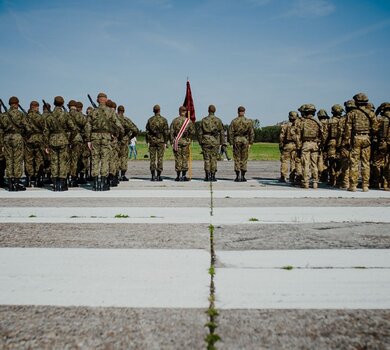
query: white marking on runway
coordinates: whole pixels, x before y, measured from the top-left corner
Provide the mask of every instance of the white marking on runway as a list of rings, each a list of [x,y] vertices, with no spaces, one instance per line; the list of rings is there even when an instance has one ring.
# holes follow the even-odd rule
[[[207,198],[211,196],[209,190],[202,190],[172,189],[172,187],[160,188],[152,188],[143,190],[121,189],[116,189],[105,192],[96,192],[82,188],[72,189],[66,192],[56,192],[40,189],[29,189],[24,192],[16,192],[0,191],[0,199],[27,199],[32,199],[55,198],[59,199],[66,198]],[[266,187],[261,189],[243,190],[220,190],[214,187],[214,198],[298,198],[350,198],[369,199],[390,198],[390,192],[387,191],[351,192],[339,190],[326,189],[310,190],[296,189],[281,187],[277,189]]]
[[[66,306],[98,306],[180,308],[208,308],[208,270],[210,257],[207,251],[197,250],[159,250],[97,249],[9,248],[0,248],[0,305],[43,305]]]
[[[5,223],[144,223],[151,224],[174,223],[210,223],[209,208],[205,207],[99,207],[0,207],[0,222]],[[214,209],[213,224],[234,224],[301,223],[350,222],[390,222],[390,207],[240,207],[236,208],[228,207]],[[116,218],[116,214],[129,217]]]

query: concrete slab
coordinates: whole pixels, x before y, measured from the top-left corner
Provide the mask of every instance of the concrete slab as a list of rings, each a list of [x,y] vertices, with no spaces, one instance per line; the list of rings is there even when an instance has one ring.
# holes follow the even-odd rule
[[[209,280],[208,271],[210,256],[207,251],[197,250],[162,250],[92,249],[16,248],[0,248],[0,305],[41,305],[64,306],[106,306],[177,308],[208,308],[208,288]]]
[[[295,268],[308,269],[335,268],[354,268],[358,267],[371,268],[386,268],[390,269],[390,249],[361,249],[357,250],[339,249],[312,249],[308,250],[263,250],[241,251],[217,251],[218,266],[226,268],[270,269],[291,266]]]
[[[126,208],[118,207],[69,207],[65,208],[51,207],[1,207],[0,212],[0,223],[132,223],[146,223],[151,224],[174,223],[207,223],[212,222],[216,224],[252,224],[275,223],[291,223],[295,224],[303,223],[338,222],[390,222],[390,207],[290,207],[268,208],[264,207],[214,208],[214,216],[210,220],[210,209],[203,207],[171,207],[167,208],[139,207]],[[128,217],[115,218],[120,214]]]
[[[216,295],[216,307],[220,309],[390,309],[390,269],[324,269],[320,270],[300,269],[287,270],[279,269],[266,269],[218,268],[215,275]]]

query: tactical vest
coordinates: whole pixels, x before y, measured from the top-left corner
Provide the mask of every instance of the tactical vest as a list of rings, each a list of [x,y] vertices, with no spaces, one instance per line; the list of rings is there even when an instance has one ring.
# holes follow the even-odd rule
[[[319,132],[320,128],[316,121],[309,119],[305,119],[303,125],[303,141],[308,141],[317,139],[319,135]]]
[[[336,139],[338,134],[338,127],[339,119],[334,119],[332,118],[331,122],[329,124],[329,138],[332,139]]]
[[[288,123],[286,127],[285,140],[286,143],[289,143],[294,141],[293,136],[292,129],[293,127],[291,123]]]
[[[382,124],[380,132],[379,130],[379,135],[380,139],[385,141],[388,143],[390,143],[390,116],[382,115],[383,120]]]
[[[370,121],[368,117],[362,111],[356,110],[355,111],[355,116],[353,126],[353,131],[356,133],[369,133],[370,129]]]

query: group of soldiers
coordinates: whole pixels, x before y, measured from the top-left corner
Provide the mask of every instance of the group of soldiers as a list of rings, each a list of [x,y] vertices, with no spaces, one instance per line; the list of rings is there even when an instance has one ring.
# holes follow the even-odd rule
[[[298,110],[300,115],[294,111],[289,112],[289,121],[283,124],[281,128],[279,145],[281,153],[281,182],[289,181],[293,185],[309,188],[311,179],[313,189],[318,188],[318,183],[323,182],[330,186],[356,192],[360,173],[362,190],[366,193],[370,188],[390,190],[390,103],[384,102],[376,109],[364,93],[357,93],[352,99],[345,102],[344,106],[336,104],[331,107],[332,118],[328,116],[326,110],[320,109],[317,113],[318,120],[315,118],[316,108],[311,104],[302,105]]]
[[[43,100],[43,113],[39,111],[40,104],[33,100],[27,113],[20,105],[18,98],[14,96],[9,99],[9,108],[0,100],[3,111],[0,115],[0,186],[12,191],[24,191],[28,187],[43,187],[45,182],[51,183],[54,191],[66,191],[70,187],[77,187],[90,181],[94,191],[107,191],[113,186],[117,186],[120,181],[128,181],[126,174],[128,163],[128,142],[140,132],[137,126],[124,115],[125,110],[122,105],[118,106],[103,93],[99,93],[97,97],[98,105],[88,96],[92,105],[83,114],[83,103],[73,100],[68,101],[66,109],[64,99],[60,96],[54,97],[54,109]],[[185,106],[179,107],[179,114],[169,126],[167,120],[160,113],[160,106],[156,104],[153,108],[154,115],[148,119],[146,126],[146,141],[149,148],[151,181],[162,181],[163,161],[164,153],[170,141],[175,158],[176,181],[190,181],[187,176],[190,147],[193,137],[196,132],[194,123],[190,120]],[[204,158],[205,181],[216,181],[217,162],[220,148],[226,144],[224,128],[221,119],[215,116],[216,108],[211,104],[208,109],[208,116],[201,120],[197,134]],[[247,170],[248,149],[254,140],[253,122],[245,116],[245,107],[239,106],[238,115],[232,122],[229,128],[229,141],[233,148],[235,163],[236,181],[246,181],[245,174]],[[24,173],[26,177],[24,183],[20,180]]]

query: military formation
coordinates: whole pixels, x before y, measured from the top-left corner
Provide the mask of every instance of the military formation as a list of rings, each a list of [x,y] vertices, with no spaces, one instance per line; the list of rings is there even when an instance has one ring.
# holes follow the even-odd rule
[[[314,189],[318,188],[319,181],[330,186],[355,192],[360,178],[362,190],[366,193],[370,188],[390,190],[390,103],[383,103],[376,109],[364,93],[357,93],[352,99],[345,102],[344,106],[336,104],[331,107],[331,118],[323,108],[317,112],[318,119],[315,118],[316,108],[313,104],[304,104],[297,110],[301,113],[293,111],[289,112],[289,121],[281,125],[280,140],[279,144],[281,155],[280,183],[289,181],[292,185],[308,189],[311,183]]]
[[[9,98],[9,108],[0,100],[3,111],[0,115],[0,186],[12,191],[24,191],[28,187],[44,187],[45,182],[51,184],[54,191],[66,191],[70,187],[76,187],[90,182],[93,191],[106,191],[124,181],[128,181],[126,174],[128,166],[128,146],[131,138],[136,137],[140,130],[125,114],[125,108],[108,99],[106,93],[99,93],[97,97],[97,105],[88,94],[92,106],[83,113],[83,103],[71,99],[66,106],[63,97],[57,95],[54,99],[54,108],[43,100],[42,113],[40,113],[40,104],[36,101],[31,101],[28,113],[23,109],[17,97]],[[209,106],[207,116],[201,120],[197,132],[194,124],[190,119],[184,106],[179,107],[179,114],[169,126],[167,119],[160,114],[161,108],[156,104],[153,108],[154,115],[149,118],[146,125],[146,140],[149,149],[151,181],[162,181],[163,163],[164,153],[169,143],[173,146],[175,161],[176,181],[191,181],[187,174],[189,167],[190,146],[196,131],[204,159],[205,181],[216,181],[217,163],[221,147],[227,146],[223,123],[215,114],[217,108],[213,105]],[[246,181],[245,174],[247,170],[248,150],[254,140],[253,122],[245,116],[245,107],[239,106],[238,115],[232,122],[228,131],[228,140],[233,147],[236,177],[235,181]],[[25,181],[21,180],[24,173]]]

